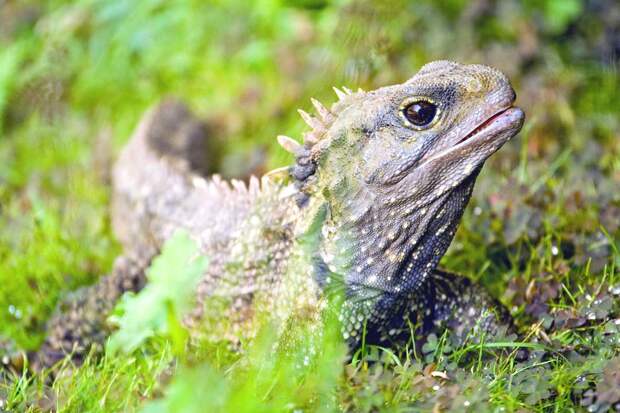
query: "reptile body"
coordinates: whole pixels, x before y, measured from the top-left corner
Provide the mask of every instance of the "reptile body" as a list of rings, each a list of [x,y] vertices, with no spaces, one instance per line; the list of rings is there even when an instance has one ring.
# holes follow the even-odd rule
[[[100,345],[110,330],[106,319],[116,300],[126,291],[138,291],[145,283],[144,271],[167,239],[180,228],[188,232],[211,262],[197,290],[198,308],[184,321],[191,326],[200,321],[213,297],[225,302],[225,313],[217,316],[228,321],[218,335],[252,334],[252,320],[260,313],[269,314],[281,327],[298,317],[317,317],[331,290],[345,296],[341,312],[343,335],[352,349],[360,345],[363,329],[367,343],[395,346],[410,338],[412,324],[422,336],[448,327],[463,336],[476,327],[492,332],[506,319],[505,311],[484,290],[464,278],[438,270],[437,265],[450,243],[484,161],[520,130],[525,115],[513,105],[515,93],[504,75],[490,67],[441,61],[427,64],[407,82],[367,92],[338,91],[339,100],[329,109],[314,100],[317,116],[301,115],[310,126],[302,144],[286,137],[278,137],[282,146],[295,155],[296,163],[284,172],[290,179],[251,178],[248,184],[205,176],[205,163],[208,138],[205,128],[181,105],[170,101],[147,113],[114,168],[113,225],[125,251],[110,275],[71,298],[49,324],[49,335],[35,357],[37,366],[50,366],[70,352],[78,362],[92,345]]]

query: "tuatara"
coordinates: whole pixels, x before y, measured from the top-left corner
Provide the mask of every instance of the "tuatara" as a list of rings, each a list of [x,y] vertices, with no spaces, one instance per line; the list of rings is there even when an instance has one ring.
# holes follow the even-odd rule
[[[35,364],[47,367],[71,352],[77,362],[93,344],[100,346],[110,330],[105,318],[123,292],[140,290],[145,282],[144,271],[167,239],[180,228],[190,233],[211,262],[197,291],[198,308],[186,321],[190,326],[210,310],[203,305],[211,296],[226,300],[223,335],[251,331],[253,317],[266,312],[282,326],[296,316],[314,314],[324,305],[327,291],[341,292],[345,298],[341,309],[342,333],[352,350],[360,345],[363,328],[365,342],[395,347],[410,338],[412,324],[418,326],[415,333],[424,335],[447,328],[462,336],[475,328],[492,332],[505,322],[507,312],[482,289],[465,278],[435,268],[448,248],[485,160],[519,131],[525,118],[522,110],[513,106],[516,95],[505,75],[490,67],[439,61],[427,64],[407,82],[367,92],[336,89],[339,100],[328,109],[315,99],[316,117],[299,111],[310,128],[304,135],[303,144],[284,136],[277,137],[281,145],[295,156],[295,165],[275,173],[246,183],[204,176],[208,137],[202,124],[182,105],[170,101],[148,112],[119,158],[113,172],[113,225],[126,253],[116,261],[113,272],[69,301],[49,323],[49,336],[35,357]]]

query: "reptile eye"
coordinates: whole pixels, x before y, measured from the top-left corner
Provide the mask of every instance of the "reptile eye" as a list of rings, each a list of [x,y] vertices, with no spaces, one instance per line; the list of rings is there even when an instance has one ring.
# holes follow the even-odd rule
[[[406,120],[415,126],[420,127],[426,126],[432,123],[437,113],[437,107],[434,103],[424,100],[418,100],[409,104],[402,109],[402,113]]]

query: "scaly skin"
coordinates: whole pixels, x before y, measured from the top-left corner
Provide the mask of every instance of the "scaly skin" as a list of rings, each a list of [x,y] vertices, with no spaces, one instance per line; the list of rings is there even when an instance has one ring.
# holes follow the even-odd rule
[[[105,320],[116,299],[126,290],[139,290],[144,282],[143,271],[166,240],[178,229],[189,231],[211,263],[197,291],[199,307],[185,322],[191,326],[206,315],[214,300],[223,302],[225,313],[216,316],[227,321],[215,335],[226,337],[252,334],[254,317],[267,313],[282,328],[299,317],[315,319],[330,292],[344,293],[345,300],[341,310],[344,337],[352,348],[359,347],[364,324],[368,343],[396,346],[410,338],[410,325],[418,325],[419,335],[448,328],[463,336],[475,328],[493,332],[504,320],[507,314],[487,293],[467,280],[435,269],[450,243],[469,198],[476,178],[485,160],[520,130],[524,117],[522,110],[512,107],[516,95],[504,75],[490,67],[441,61],[428,64],[406,83],[367,92],[338,92],[340,100],[329,109],[314,101],[319,116],[302,115],[311,128],[301,145],[286,137],[278,137],[281,144],[296,156],[296,165],[286,170],[293,183],[281,182],[274,178],[251,179],[249,185],[201,176],[207,168],[195,154],[206,149],[204,129],[179,104],[167,103],[147,115],[119,159],[114,171],[113,226],[126,251],[111,274],[87,289],[50,323],[49,337],[34,358],[37,366],[49,366],[70,351],[78,362],[92,344],[101,343],[110,329]],[[436,109],[429,122],[415,126],[409,113],[418,102]]]

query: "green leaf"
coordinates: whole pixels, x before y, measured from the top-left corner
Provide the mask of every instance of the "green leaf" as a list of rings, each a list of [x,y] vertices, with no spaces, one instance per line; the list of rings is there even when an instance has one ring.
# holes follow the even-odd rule
[[[156,258],[147,272],[148,284],[139,294],[125,294],[117,306],[111,320],[120,327],[111,337],[107,347],[108,351],[115,352],[121,350],[129,353],[136,349],[150,337],[157,335],[169,337],[177,350],[185,342],[186,332],[180,323],[184,315],[193,308],[196,287],[207,267],[208,261],[206,257],[200,256],[196,243],[184,232],[177,232],[163,247],[161,255]]]

